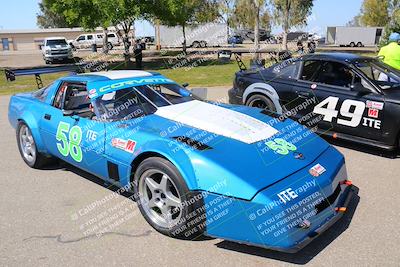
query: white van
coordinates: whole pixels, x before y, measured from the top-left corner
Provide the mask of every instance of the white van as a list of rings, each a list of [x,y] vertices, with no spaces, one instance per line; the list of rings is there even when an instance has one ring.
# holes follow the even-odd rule
[[[75,40],[69,40],[68,42],[74,49],[89,48],[95,43],[97,47],[101,47],[103,46],[103,42],[104,34],[102,33],[90,33],[88,34],[82,34],[78,36]],[[111,49],[115,46],[119,46],[121,42],[117,34],[113,32],[111,32],[107,34],[108,40],[108,45],[109,49]]]

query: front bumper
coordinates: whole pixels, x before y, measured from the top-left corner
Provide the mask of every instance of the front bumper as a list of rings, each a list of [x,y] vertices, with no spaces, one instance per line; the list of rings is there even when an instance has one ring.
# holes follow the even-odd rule
[[[233,88],[228,91],[229,101],[230,104],[238,105],[242,105],[243,103],[242,97],[238,96],[238,93],[236,88]]]
[[[73,54],[71,53],[68,53],[64,54],[56,54],[50,55],[52,54],[46,54],[43,56],[45,60],[53,61],[56,60],[60,60],[71,59],[73,58]]]
[[[245,244],[291,253],[299,251],[341,218],[354,194],[354,187],[349,183],[343,183],[348,180],[342,156],[335,149],[330,148],[315,161],[305,168],[285,179],[260,191],[251,201],[228,197],[209,193],[204,199],[206,210],[206,235]],[[318,163],[326,167],[326,171],[319,177],[315,178],[308,173],[310,168]],[[297,193],[295,198],[282,203],[277,196],[288,188]],[[335,163],[329,166],[329,162]]]

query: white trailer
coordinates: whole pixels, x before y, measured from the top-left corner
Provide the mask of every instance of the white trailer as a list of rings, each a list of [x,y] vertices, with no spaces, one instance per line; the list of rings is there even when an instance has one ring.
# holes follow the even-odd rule
[[[204,24],[200,24],[195,26],[188,26],[185,28],[186,38],[186,45],[193,47],[220,46],[227,43],[228,36],[227,35],[227,25],[222,23],[208,23]],[[158,43],[163,47],[182,47],[184,38],[183,39],[183,34],[182,27],[180,26],[169,27],[169,26],[160,25],[160,29],[159,36],[160,39]]]
[[[383,33],[383,27],[349,27],[344,26],[340,27],[327,27],[327,33],[326,44],[331,44],[341,46],[349,46],[353,47],[372,46],[379,44],[381,37]]]

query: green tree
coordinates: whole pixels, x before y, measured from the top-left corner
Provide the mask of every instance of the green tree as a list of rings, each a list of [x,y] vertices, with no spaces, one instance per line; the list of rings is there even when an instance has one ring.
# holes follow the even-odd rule
[[[134,20],[140,17],[141,11],[144,5],[140,0],[115,0],[111,1],[107,0],[55,0],[51,7],[53,12],[58,12],[64,15],[68,23],[78,25],[87,30],[92,30],[98,27],[102,27],[104,30],[104,47],[107,52],[107,37],[108,27],[113,26],[122,34],[125,50],[126,59],[129,59],[129,44],[128,35]]]
[[[400,0],[390,0],[388,6],[388,11],[389,17],[390,19],[385,27],[384,34],[384,36],[382,37],[380,45],[382,46],[387,44],[389,36],[391,33],[396,32],[400,33]]]
[[[246,29],[252,29],[255,27],[257,10],[254,0],[236,0],[231,20],[234,27]],[[258,1],[259,11],[259,24],[260,28],[268,30],[272,29],[271,28],[271,16],[266,6],[266,1],[264,0],[262,1]]]
[[[153,0],[152,9],[152,14],[153,18],[157,19],[163,24],[170,26],[182,26],[183,42],[183,52],[186,53],[186,49],[187,45],[186,40],[186,31],[187,27],[191,25],[213,21],[218,18],[218,9],[215,1],[205,0]]]
[[[313,5],[313,0],[271,0],[273,7],[274,19],[277,24],[282,25],[283,31],[283,45],[286,50],[288,49],[288,45],[287,36],[291,28],[295,26],[306,25],[307,23],[307,19],[311,12]]]
[[[62,28],[71,27],[78,26],[73,24],[68,23],[64,15],[56,12],[53,12],[51,9],[52,4],[56,1],[54,0],[43,0],[39,5],[40,12],[37,15],[37,25],[41,28]]]
[[[390,19],[389,16],[389,1],[391,0],[364,0],[362,7],[361,14],[361,20],[364,25],[374,27],[383,26],[387,25]]]
[[[221,20],[226,24],[227,28],[227,36],[229,36],[230,32],[230,28],[232,25],[232,19],[234,11],[234,0],[217,0],[216,2],[218,9],[218,13],[220,20]]]

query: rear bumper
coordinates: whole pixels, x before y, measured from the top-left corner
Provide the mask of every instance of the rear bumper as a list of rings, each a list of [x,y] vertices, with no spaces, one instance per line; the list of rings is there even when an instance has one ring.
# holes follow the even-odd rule
[[[262,190],[250,201],[218,195],[210,193],[203,199],[206,209],[206,235],[240,243],[290,253],[294,253],[299,251],[334,224],[341,218],[354,194],[354,186],[349,183],[344,183],[347,179],[346,168],[342,157],[335,149],[330,148],[310,165],[287,178]],[[319,163],[327,169],[318,177],[313,177],[309,172],[310,168]],[[281,201],[279,195],[288,190],[296,195],[289,200]]]

